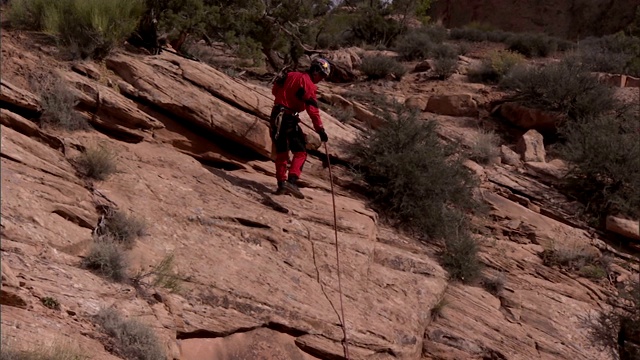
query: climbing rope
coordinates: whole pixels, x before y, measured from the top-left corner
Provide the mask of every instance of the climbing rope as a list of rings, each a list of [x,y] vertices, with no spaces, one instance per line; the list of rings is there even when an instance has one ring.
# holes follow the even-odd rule
[[[325,152],[327,160],[327,165],[329,170],[330,184],[332,199],[333,206],[334,224],[335,242],[336,256],[337,267],[338,283],[338,287],[340,298],[341,319],[341,323],[343,332],[343,346],[345,358],[349,360],[348,341],[346,326],[346,321],[344,311],[343,300],[343,296],[341,284],[341,275],[340,266],[339,251],[338,240],[337,217],[333,179],[328,148],[326,141],[324,144]]]

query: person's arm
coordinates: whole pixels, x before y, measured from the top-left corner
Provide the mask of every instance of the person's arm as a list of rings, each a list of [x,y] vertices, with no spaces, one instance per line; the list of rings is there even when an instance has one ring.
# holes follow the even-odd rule
[[[314,128],[316,132],[320,132],[323,128],[323,124],[321,119],[316,96],[316,92],[314,84],[309,84],[302,78],[302,83],[300,88],[296,94],[300,100],[304,102],[306,111],[310,117]]]

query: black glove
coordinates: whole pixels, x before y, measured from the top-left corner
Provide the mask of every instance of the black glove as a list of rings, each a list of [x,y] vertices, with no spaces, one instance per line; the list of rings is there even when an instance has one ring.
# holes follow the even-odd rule
[[[325,130],[323,129],[321,129],[317,131],[318,135],[319,135],[322,142],[326,142],[328,141],[328,137]]]

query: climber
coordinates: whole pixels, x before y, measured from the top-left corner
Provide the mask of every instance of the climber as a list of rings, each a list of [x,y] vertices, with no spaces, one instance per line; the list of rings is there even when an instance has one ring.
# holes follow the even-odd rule
[[[318,134],[322,142],[327,142],[328,138],[323,126],[319,112],[316,95],[317,88],[316,84],[327,77],[330,72],[330,66],[327,60],[321,58],[317,58],[312,61],[310,68],[305,72],[290,72],[278,78],[272,88],[272,92],[275,97],[270,124],[271,138],[275,146],[276,158],[275,157],[276,177],[278,187],[274,194],[279,195],[288,193],[303,200],[304,196],[299,190],[297,183],[307,156],[306,149],[306,138],[299,124],[299,113],[306,110],[312,121],[314,129]],[[287,174],[287,168],[289,157],[289,150],[293,155]]]

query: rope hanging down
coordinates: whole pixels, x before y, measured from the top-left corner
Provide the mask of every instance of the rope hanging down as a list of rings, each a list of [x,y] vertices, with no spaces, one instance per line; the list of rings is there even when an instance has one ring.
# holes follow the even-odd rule
[[[327,143],[324,143],[325,152],[327,159],[327,165],[329,170],[330,184],[332,198],[334,221],[335,244],[336,254],[337,269],[338,281],[338,287],[340,298],[341,319],[341,323],[343,331],[343,345],[345,358],[349,360],[348,341],[345,316],[344,311],[343,300],[343,296],[341,284],[341,276],[338,241],[337,218],[336,206],[335,201],[335,196],[332,173],[329,154]]]

